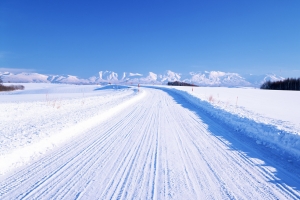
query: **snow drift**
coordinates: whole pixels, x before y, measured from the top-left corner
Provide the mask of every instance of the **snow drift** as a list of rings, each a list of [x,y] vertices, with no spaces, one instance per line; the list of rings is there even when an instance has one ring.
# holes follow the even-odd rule
[[[194,96],[185,91],[181,91],[176,89],[170,89],[163,87],[158,87],[161,89],[170,93],[176,94],[181,96],[191,103],[195,105],[204,112],[208,114],[217,120],[224,125],[232,129],[239,134],[244,134],[251,138],[255,139],[257,144],[261,144],[276,150],[282,153],[288,152],[290,154],[300,159],[300,134],[291,130],[285,130],[275,126],[276,125],[267,124],[255,121],[246,117],[244,117],[225,111],[225,110],[213,105]]]

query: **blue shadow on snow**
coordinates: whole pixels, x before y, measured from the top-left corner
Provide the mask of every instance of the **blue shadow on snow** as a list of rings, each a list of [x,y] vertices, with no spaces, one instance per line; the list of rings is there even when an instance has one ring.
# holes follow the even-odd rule
[[[247,134],[242,131],[238,131],[226,124],[226,119],[220,120],[222,119],[215,118],[209,114],[204,110],[200,107],[207,106],[213,107],[207,102],[202,101],[200,106],[190,102],[181,95],[176,92],[172,89],[158,87],[145,86],[144,87],[162,90],[167,93],[173,98],[175,102],[179,104],[183,107],[190,110],[194,113],[208,126],[208,130],[217,138],[226,145],[227,145],[229,150],[241,152],[241,153],[249,158],[255,158],[263,161],[261,166],[269,166],[274,168],[273,179],[271,179],[268,181],[276,185],[280,188],[284,188],[286,190],[290,190],[287,186],[291,187],[299,191],[300,189],[300,162],[297,158],[293,156],[278,150],[268,147],[264,145],[260,145],[256,143],[256,139],[250,138]],[[270,129],[270,125],[258,123],[250,119],[243,118],[247,124],[255,124],[259,127],[263,128]],[[227,117],[229,114],[234,119],[240,117],[230,113],[226,113]],[[299,193],[294,193],[293,191],[289,191],[292,193],[300,199]],[[294,174],[293,177],[287,175]],[[220,112],[226,112],[225,110]]]
[[[116,90],[121,89],[127,89],[131,87],[120,85],[108,85],[94,89],[97,90],[107,90],[112,89]]]

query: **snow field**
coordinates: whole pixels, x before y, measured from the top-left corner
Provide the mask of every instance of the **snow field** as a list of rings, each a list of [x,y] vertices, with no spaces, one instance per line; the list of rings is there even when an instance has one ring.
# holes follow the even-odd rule
[[[299,169],[292,164],[282,161],[269,151],[243,137],[237,137],[235,133],[201,110],[178,93],[145,88],[144,98],[126,107],[118,114],[108,120],[104,120],[84,133],[55,149],[45,156],[6,178],[0,182],[0,199],[6,199],[300,199]]]
[[[45,84],[28,84],[26,91],[18,91],[14,93],[1,94],[2,100],[0,104],[0,164],[0,176],[15,168],[23,165],[33,160],[90,128],[96,124],[111,117],[119,112],[126,107],[140,99],[145,95],[141,92],[137,96],[137,92],[132,89],[119,88],[113,92],[109,91],[110,87],[102,91],[98,86],[85,86],[77,88],[76,86]],[[47,90],[42,90],[41,86],[47,87]],[[13,103],[5,102],[10,98]],[[32,96],[39,100],[32,101]],[[32,95],[27,96],[28,92]],[[30,97],[29,101],[26,97]],[[84,94],[81,93],[85,90]]]
[[[253,111],[248,111],[248,118],[242,118],[239,113],[247,113],[245,108],[240,108],[234,104],[227,107],[236,111],[231,113],[222,108],[219,101],[209,101],[209,97],[204,101],[184,91],[170,88],[140,88],[139,93],[136,88],[109,86],[41,85],[28,85],[26,90],[7,94],[1,92],[0,99],[1,123],[1,141],[7,139],[1,145],[1,153],[0,169],[6,169],[0,177],[0,199],[166,199],[300,199],[300,166],[298,161],[267,147],[281,148],[273,142],[263,145],[257,145],[268,140],[248,138],[245,134],[255,137],[268,131],[272,134],[280,129],[270,124],[258,121],[264,119],[275,123],[277,119],[270,119]],[[61,102],[59,109],[50,102],[58,98]],[[283,120],[281,126],[285,127]],[[47,93],[50,98],[45,98]]]
[[[256,144],[261,144],[277,150],[282,153],[286,153],[293,155],[299,160],[300,158],[300,107],[297,105],[300,100],[300,93],[293,91],[277,91],[261,90],[249,88],[233,88],[184,87],[168,87],[158,87],[168,90],[172,88],[171,91],[175,92],[185,98],[190,102],[196,105],[202,110],[221,122],[227,126],[229,126],[238,133],[243,133],[256,140]]]

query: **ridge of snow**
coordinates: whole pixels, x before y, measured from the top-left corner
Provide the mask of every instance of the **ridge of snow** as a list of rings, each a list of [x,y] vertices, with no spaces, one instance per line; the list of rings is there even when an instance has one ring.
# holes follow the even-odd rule
[[[165,83],[169,81],[180,81],[181,77],[181,74],[180,73],[176,73],[170,70],[167,70],[165,74],[161,76],[161,82]]]
[[[103,81],[107,82],[114,81],[118,81],[118,74],[112,71],[99,71],[99,81]]]
[[[257,113],[252,113],[251,111],[247,111],[244,107],[242,107],[235,105],[228,105],[228,101],[227,103],[219,101],[215,103],[216,99],[211,100],[206,100],[198,96],[195,91],[191,92],[186,89],[187,88],[177,87],[168,88],[160,87],[160,89],[171,91],[181,96],[191,103],[195,105],[200,109],[222,123],[224,123],[235,131],[239,134],[244,134],[257,141],[256,143],[276,150],[282,153],[287,152],[292,155],[299,159],[300,157],[300,147],[299,145],[300,141],[299,124],[291,125],[290,122],[285,122],[281,120],[274,119],[270,119]],[[238,113],[237,109],[241,110]]]
[[[179,81],[183,82],[192,83],[201,86],[215,86],[238,87],[260,87],[261,84],[269,80],[274,81],[283,80],[284,78],[280,76],[274,74],[258,75],[253,75],[251,74],[242,76],[237,73],[232,73],[217,71],[192,72],[187,74],[183,74],[175,72],[168,70],[163,74],[155,74],[154,72],[150,72],[145,75],[139,73],[125,72],[119,78],[118,73],[111,71],[105,70],[107,71],[99,71],[98,76],[93,76],[86,79],[82,79],[76,76],[70,75],[47,75],[35,73],[19,73],[15,74],[10,72],[0,72],[0,76],[4,82],[35,83],[58,83],[81,84],[97,84],[101,83],[105,84],[110,83],[131,83],[138,84],[136,83],[147,84],[167,84],[167,82]]]
[[[136,73],[129,73],[129,76],[144,76],[142,74]]]

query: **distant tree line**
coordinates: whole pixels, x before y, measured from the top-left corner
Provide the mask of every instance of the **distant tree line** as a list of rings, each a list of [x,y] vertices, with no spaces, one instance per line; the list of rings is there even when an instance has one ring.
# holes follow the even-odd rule
[[[293,78],[288,78],[288,79],[277,81],[268,81],[262,84],[260,88],[262,89],[279,90],[300,90],[300,78],[297,79]]]
[[[167,86],[168,85],[177,86],[193,86],[197,87],[197,85],[187,83],[183,82],[176,81],[172,82],[168,82]]]
[[[7,86],[3,85],[3,82],[0,76],[0,91],[8,91],[19,90],[23,90],[25,87],[22,85],[13,85]]]

